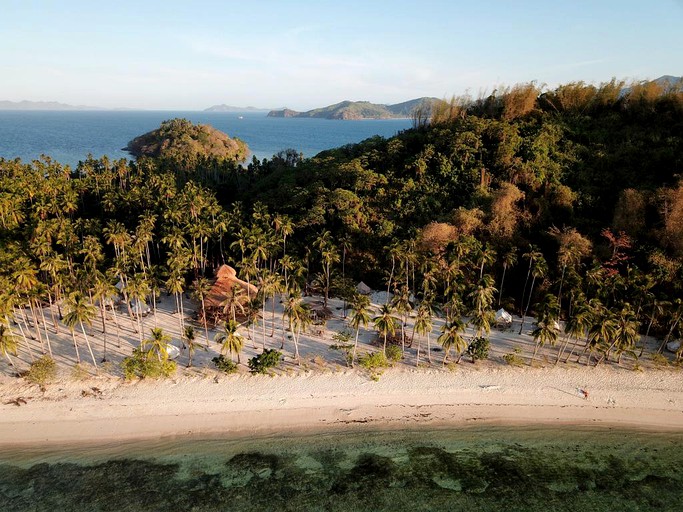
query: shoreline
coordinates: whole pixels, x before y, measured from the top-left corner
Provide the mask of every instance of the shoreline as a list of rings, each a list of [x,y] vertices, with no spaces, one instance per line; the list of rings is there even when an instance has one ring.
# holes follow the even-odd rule
[[[226,436],[234,440],[258,437],[360,432],[376,430],[435,429],[480,425],[485,426],[614,428],[662,432],[683,432],[683,386],[679,372],[668,370],[637,372],[607,368],[525,368],[464,365],[456,370],[389,370],[376,383],[361,371],[349,370],[334,372],[309,371],[293,375],[261,376],[242,375],[217,377],[216,372],[182,376],[172,380],[125,382],[118,378],[102,377],[79,381],[63,380],[49,386],[44,393],[22,381],[0,381],[0,447],[29,447],[123,442],[188,437]],[[590,398],[584,399],[580,394],[581,389],[590,389]],[[10,402],[22,397],[27,403],[18,405]]]

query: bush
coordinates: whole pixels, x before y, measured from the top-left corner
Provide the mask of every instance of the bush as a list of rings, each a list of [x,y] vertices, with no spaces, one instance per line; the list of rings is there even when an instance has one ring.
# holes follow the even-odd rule
[[[212,361],[218,370],[223,372],[227,374],[231,374],[237,372],[238,367],[236,363],[221,354],[217,357],[213,357]]]
[[[364,368],[370,370],[374,370],[388,367],[389,365],[387,358],[382,352],[374,352],[372,353],[366,353],[359,357],[359,364]]]
[[[367,353],[359,357],[359,364],[364,368],[370,372],[371,379],[377,381],[382,374],[384,369],[388,367],[389,363],[386,356],[381,352],[376,352],[372,353]]]
[[[483,360],[488,358],[489,352],[490,341],[486,338],[478,337],[473,339],[467,349],[468,354],[472,359],[473,364],[478,360]]]
[[[141,378],[166,378],[171,376],[176,370],[176,362],[162,359],[161,362],[155,354],[150,357],[149,352],[134,349],[132,356],[124,358],[121,365],[126,380],[131,380],[136,377]]]
[[[397,362],[401,360],[403,356],[403,352],[400,346],[395,345],[391,345],[386,348],[386,357],[389,361],[393,363]]]
[[[335,333],[332,337],[333,340],[337,342],[329,347],[330,350],[338,350],[343,352],[345,361],[347,366],[353,366],[353,353],[354,343],[351,342],[352,336],[350,332],[345,330]]]
[[[521,353],[521,349],[517,347],[513,349],[513,352],[504,355],[503,358],[506,363],[512,366],[523,366],[523,361],[520,355]]]
[[[57,371],[56,366],[56,362],[49,356],[46,355],[31,363],[29,370],[25,374],[26,381],[43,386],[55,379]]]
[[[263,374],[267,373],[269,369],[277,366],[281,359],[282,353],[274,349],[265,349],[262,353],[248,360],[248,365],[252,373],[256,373]]]

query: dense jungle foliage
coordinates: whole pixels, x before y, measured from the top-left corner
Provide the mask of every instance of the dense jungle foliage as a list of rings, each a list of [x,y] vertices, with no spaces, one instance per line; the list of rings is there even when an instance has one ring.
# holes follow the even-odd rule
[[[0,160],[0,271],[3,318],[10,318],[15,307],[60,300],[74,292],[99,296],[112,284],[122,280],[131,295],[146,296],[163,285],[169,290],[188,290],[224,261],[236,266],[241,273],[271,292],[314,289],[351,298],[353,284],[361,279],[373,287],[414,295],[421,304],[442,308],[449,320],[466,314],[482,333],[487,331],[498,304],[521,315],[536,312],[535,338],[541,343],[557,341],[555,320],[562,318],[575,337],[588,336],[590,351],[633,353],[639,334],[654,332],[666,340],[680,335],[683,310],[683,94],[680,87],[643,83],[630,86],[616,80],[596,86],[575,82],[544,92],[531,83],[508,88],[478,100],[456,98],[414,115],[414,127],[388,139],[378,137],[304,158],[293,149],[243,167],[234,160],[203,155],[186,158],[141,157],[135,162],[88,158],[72,171],[47,158],[30,163]]]

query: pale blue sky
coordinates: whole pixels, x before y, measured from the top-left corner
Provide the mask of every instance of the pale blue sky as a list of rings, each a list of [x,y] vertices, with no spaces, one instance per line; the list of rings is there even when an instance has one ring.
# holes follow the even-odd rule
[[[474,96],[500,85],[534,80],[551,87],[571,81],[599,82],[617,78],[648,79],[666,74],[683,75],[683,0],[443,1],[323,1],[225,1],[121,0],[114,2],[67,0],[56,1],[0,0],[0,100],[49,100],[98,106],[161,109],[202,109],[215,103],[308,109],[347,99],[391,103],[423,96],[445,97],[468,92]]]

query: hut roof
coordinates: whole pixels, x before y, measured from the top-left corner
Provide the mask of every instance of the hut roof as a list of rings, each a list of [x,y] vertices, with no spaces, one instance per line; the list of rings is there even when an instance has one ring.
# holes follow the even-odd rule
[[[356,290],[360,293],[364,295],[369,295],[372,293],[372,289],[366,284],[362,281],[361,281],[356,285]]]
[[[233,287],[238,286],[243,292],[243,302],[247,302],[249,296],[253,297],[257,294],[258,290],[255,286],[248,283],[237,278],[236,271],[231,267],[227,265],[222,265],[216,274],[217,278],[214,284],[205,299],[205,306],[208,308],[218,308],[225,298],[233,292]]]

